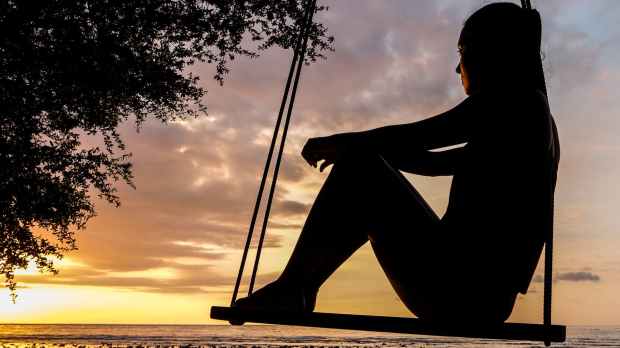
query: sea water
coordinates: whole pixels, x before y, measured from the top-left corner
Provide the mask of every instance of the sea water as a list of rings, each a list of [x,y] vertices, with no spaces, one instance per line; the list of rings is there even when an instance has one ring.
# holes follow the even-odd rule
[[[217,347],[255,347],[259,348],[274,347],[428,347],[454,348],[461,347],[543,347],[543,343],[533,342],[469,339],[381,333],[356,331],[309,328],[273,325],[248,325],[240,326],[218,325],[80,325],[4,324],[0,324],[0,348],[60,348],[102,348],[111,347],[134,348],[165,348],[176,347],[180,348]],[[567,328],[567,342],[560,344],[552,344],[556,347],[620,347],[620,327],[592,327],[575,326]]]

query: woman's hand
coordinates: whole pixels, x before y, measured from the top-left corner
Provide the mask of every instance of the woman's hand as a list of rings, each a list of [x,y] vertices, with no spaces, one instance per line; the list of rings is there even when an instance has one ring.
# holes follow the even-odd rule
[[[335,162],[338,156],[339,151],[337,142],[333,136],[328,137],[324,137],[310,138],[306,143],[301,152],[302,157],[312,166],[316,168],[319,161],[324,160],[320,167],[321,172],[327,167]]]

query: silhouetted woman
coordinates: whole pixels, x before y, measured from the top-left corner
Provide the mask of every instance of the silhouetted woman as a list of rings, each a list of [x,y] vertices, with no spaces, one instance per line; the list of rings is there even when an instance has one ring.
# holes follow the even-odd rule
[[[557,135],[537,66],[540,62],[540,32],[530,29],[534,14],[512,3],[495,3],[483,7],[466,20],[458,42],[461,58],[456,70],[460,75],[467,98],[453,109],[418,122],[384,127],[361,132],[337,134],[308,140],[301,154],[312,167],[322,160],[321,171],[333,162],[334,166],[311,209],[290,260],[279,278],[248,297],[237,301],[235,306],[297,312],[313,311],[318,290],[334,271],[359,248],[369,240],[380,264],[401,300],[415,315],[426,320],[447,321],[466,316],[470,320],[500,323],[509,317],[518,293],[526,292],[543,247],[545,231],[548,227],[559,156]],[[453,175],[447,212],[441,219],[399,171],[431,176]],[[458,144],[466,145],[442,151],[430,151]]]

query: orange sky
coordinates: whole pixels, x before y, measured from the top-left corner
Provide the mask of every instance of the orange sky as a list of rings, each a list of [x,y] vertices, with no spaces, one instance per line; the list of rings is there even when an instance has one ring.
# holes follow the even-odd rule
[[[130,123],[121,130],[134,159],[136,190],[120,185],[121,208],[98,203],[98,214],[78,236],[78,250],[59,263],[61,273],[55,277],[26,270],[16,277],[21,286],[17,304],[11,304],[6,290],[0,297],[1,322],[32,323],[216,323],[208,318],[209,306],[228,304],[285,77],[291,54],[273,49],[256,61],[238,60],[222,88],[210,79],[213,67],[203,66],[196,68],[209,92],[205,99],[210,116],[186,122],[165,125],[149,121],[138,134]],[[307,166],[299,155],[306,138],[419,120],[445,110],[465,97],[454,69],[458,59],[456,43],[463,20],[486,1],[331,1],[330,10],[319,17],[336,37],[335,49],[326,60],[304,68],[289,137],[257,285],[273,280],[285,264],[309,208],[327,174]],[[556,240],[554,321],[571,325],[620,325],[620,241],[616,211],[620,205],[620,191],[614,182],[620,178],[619,153],[620,69],[615,62],[620,61],[620,2],[612,0],[591,2],[552,0],[535,3],[543,15],[545,62],[552,110],[560,131],[562,158],[556,194]],[[320,290],[317,311],[409,316],[385,278],[369,247],[364,246]],[[441,216],[447,203],[450,177],[429,178],[409,175],[410,180]],[[533,282],[528,295],[520,298],[510,320],[534,322],[542,320],[542,283]]]

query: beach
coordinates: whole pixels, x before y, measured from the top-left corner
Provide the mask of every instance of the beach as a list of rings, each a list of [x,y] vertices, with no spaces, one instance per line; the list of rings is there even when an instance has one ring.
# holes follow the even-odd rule
[[[60,324],[55,325],[33,324],[0,324],[0,348],[137,348],[188,348],[285,347],[289,348],[298,347],[438,347],[446,348],[473,347],[544,347],[543,343],[514,341],[488,340],[392,334],[356,331],[323,329],[270,325],[250,325],[240,326],[218,325],[146,325]],[[560,344],[553,344],[552,347],[620,347],[620,327],[567,327],[567,342]]]

